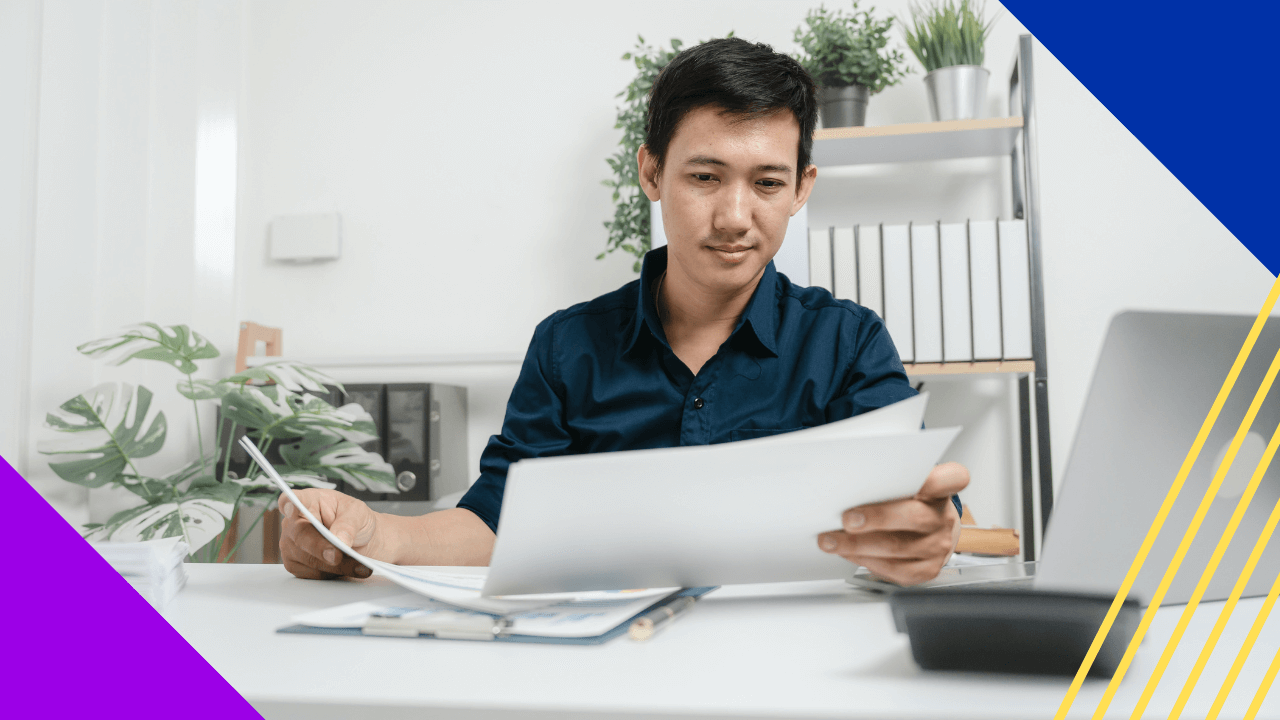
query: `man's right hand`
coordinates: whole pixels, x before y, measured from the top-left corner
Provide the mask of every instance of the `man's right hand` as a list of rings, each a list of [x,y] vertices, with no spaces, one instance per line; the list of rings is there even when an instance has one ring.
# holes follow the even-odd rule
[[[329,543],[282,493],[278,503],[283,518],[280,550],[285,568],[295,576],[306,579],[327,579],[345,576],[363,578],[370,577],[371,571]],[[334,490],[306,489],[294,491],[298,498],[313,515],[318,519],[337,537],[359,553],[377,559],[390,559],[378,526],[379,515],[364,502]]]

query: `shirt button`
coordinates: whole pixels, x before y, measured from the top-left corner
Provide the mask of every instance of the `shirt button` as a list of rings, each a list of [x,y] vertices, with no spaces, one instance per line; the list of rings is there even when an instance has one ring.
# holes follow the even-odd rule
[[[694,399],[693,404],[694,409],[699,410],[703,408],[706,402],[700,397]]]

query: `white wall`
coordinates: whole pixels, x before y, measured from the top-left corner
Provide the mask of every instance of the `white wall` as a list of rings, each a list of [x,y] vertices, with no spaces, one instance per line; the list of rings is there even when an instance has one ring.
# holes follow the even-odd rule
[[[169,440],[163,452],[138,464],[141,471],[163,473],[187,462],[196,451],[191,405],[172,390],[178,377],[170,367],[137,362],[118,368],[103,367],[77,354],[75,346],[141,320],[192,324],[226,352],[234,350],[236,148],[235,133],[240,71],[241,10],[238,0],[147,1],[47,0],[6,6],[3,33],[22,40],[20,61],[0,71],[6,88],[35,81],[37,98],[4,115],[2,148],[22,162],[5,168],[3,178],[15,188],[0,211],[6,238],[5,270],[27,286],[5,315],[5,332],[18,340],[0,368],[7,384],[0,411],[6,422],[1,451],[69,520],[87,520],[86,491],[56,478],[36,450],[45,413],[101,381],[120,380],[148,385],[169,424]],[[102,493],[94,505],[95,520],[136,498]],[[228,359],[212,362],[208,374],[226,371]],[[9,382],[28,394],[12,392]],[[34,328],[25,340],[23,326]]]
[[[31,273],[34,249],[36,147],[40,80],[41,3],[37,0],[16,0],[0,4],[0,96],[11,100],[0,104],[0,309],[0,371],[0,455],[18,468],[24,467],[29,424],[26,411],[29,406]]]
[[[237,319],[284,327],[287,353],[302,357],[522,353],[537,321],[557,309],[613,289],[633,277],[626,256],[596,262],[611,210],[605,161],[617,142],[614,97],[635,72],[619,55],[633,47],[637,32],[655,44],[735,33],[787,50],[811,0],[617,3],[565,2],[213,2],[47,2],[12,5],[18,29],[37,23],[43,34],[4,51],[40,61],[0,72],[6,88],[39,81],[39,110],[1,114],[0,152],[22,157],[25,117],[38,117],[38,171],[0,165],[0,183],[33,175],[34,232],[20,233],[16,257],[34,247],[32,310],[36,331],[29,353],[4,361],[33,388],[24,428],[32,434],[42,413],[99,376],[70,347],[139,317],[193,324],[230,352]],[[1256,312],[1273,278],[1049,53],[1038,47],[1035,66],[1054,463],[1059,478],[1108,317],[1129,307]],[[967,160],[822,172],[809,208],[812,225],[1008,216],[1004,160]],[[1017,507],[1011,383],[992,380],[974,384],[934,382],[930,424],[962,422],[968,429],[951,453],[975,470],[967,498],[983,522],[1015,524]],[[515,365],[367,367],[332,368],[343,379],[460,381],[470,387],[472,466],[487,436],[498,429]],[[293,267],[266,262],[266,225],[274,215],[322,211],[344,215],[344,257],[333,263]],[[1006,114],[1006,79],[1021,26],[1004,12],[988,43],[989,113]],[[869,124],[926,121],[927,107],[919,72],[871,100]],[[0,224],[22,228],[23,204],[0,204]],[[877,2],[879,12],[906,12],[905,0]],[[234,221],[237,247],[195,238],[223,238]],[[0,396],[4,416],[17,401],[12,386]],[[228,181],[227,147],[235,148],[238,165]],[[26,469],[39,479],[42,462],[34,455]],[[198,203],[198,177],[213,193]]]

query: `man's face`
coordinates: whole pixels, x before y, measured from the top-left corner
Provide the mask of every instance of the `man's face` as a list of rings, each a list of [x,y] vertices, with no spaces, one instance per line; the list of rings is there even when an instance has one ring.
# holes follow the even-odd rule
[[[725,294],[752,287],[782,244],[789,218],[803,206],[816,176],[816,167],[807,168],[802,182],[798,182],[796,168],[800,129],[794,114],[784,111],[749,120],[723,113],[719,107],[709,106],[690,111],[680,122],[670,142],[661,176],[657,175],[653,159],[643,147],[640,152],[641,183],[651,200],[661,200],[663,224],[668,243],[668,274],[678,273],[707,291]]]

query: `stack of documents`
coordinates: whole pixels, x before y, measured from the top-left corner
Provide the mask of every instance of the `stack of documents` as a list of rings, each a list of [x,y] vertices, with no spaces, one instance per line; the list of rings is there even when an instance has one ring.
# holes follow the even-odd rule
[[[368,635],[371,618],[404,618],[398,622],[373,622],[418,635],[474,617],[489,637],[512,632],[547,635],[552,625],[588,634],[688,587],[702,589],[724,584],[847,578],[854,569],[847,561],[818,550],[817,534],[840,528],[842,512],[852,507],[914,496],[960,429],[921,430],[927,395],[921,395],[853,418],[782,435],[710,446],[668,448],[522,460],[510,468],[490,570],[484,575],[456,575],[438,568],[400,566],[364,556],[338,539],[303,505],[252,443],[242,443],[285,495],[327,541],[378,575],[424,598],[390,598],[373,607],[366,603],[294,619],[312,628],[361,625]],[[587,616],[599,621],[599,628],[581,621]]]
[[[188,546],[180,537],[175,537],[139,542],[107,542],[91,544],[94,549],[118,572],[158,611],[163,611],[164,607],[185,586],[187,579],[183,562],[189,551]]]
[[[293,618],[296,625],[279,630],[288,633],[353,634],[474,640],[494,640],[599,644],[622,633],[628,621],[650,608],[678,595],[697,597],[714,588],[705,587],[683,589],[676,587],[539,594],[499,597],[484,594],[487,572],[452,572],[433,567],[395,565],[364,556],[340,540],[304,506],[252,443],[243,443],[285,495],[326,540],[373,571],[412,593],[304,613]]]
[[[722,584],[789,581],[849,577],[855,566],[817,549],[817,534],[840,527],[844,509],[913,496],[960,429],[921,430],[927,395],[920,395],[857,417],[782,435],[712,446],[669,448],[523,460],[510,467],[492,562],[486,574],[466,574],[433,567],[399,566],[362,555],[336,537],[311,513],[250,441],[241,443],[283,493],[327,541],[378,575],[413,593],[303,614],[280,632],[297,632],[512,641],[600,643],[623,632],[626,622],[651,607],[682,595],[697,597]]]

